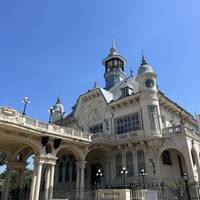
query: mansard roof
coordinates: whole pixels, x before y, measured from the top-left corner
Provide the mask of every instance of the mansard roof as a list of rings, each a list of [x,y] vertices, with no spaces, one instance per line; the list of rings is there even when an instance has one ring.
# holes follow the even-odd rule
[[[126,87],[128,87],[132,89],[132,93],[135,94],[133,93],[137,93],[139,92],[139,88],[138,83],[135,78],[135,77],[132,76],[120,82],[115,85],[110,89],[109,88],[109,93],[110,91],[113,95],[113,99],[114,101],[118,100],[121,96],[121,90]]]

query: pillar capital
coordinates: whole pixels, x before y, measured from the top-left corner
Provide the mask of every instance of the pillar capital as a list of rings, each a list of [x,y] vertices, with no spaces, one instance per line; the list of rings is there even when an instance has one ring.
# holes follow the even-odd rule
[[[85,161],[78,161],[76,162],[77,168],[85,168],[85,165],[88,163]]]
[[[35,156],[34,159],[35,163],[40,164],[55,165],[56,165],[56,162],[58,158],[56,156],[49,154],[45,155]]]

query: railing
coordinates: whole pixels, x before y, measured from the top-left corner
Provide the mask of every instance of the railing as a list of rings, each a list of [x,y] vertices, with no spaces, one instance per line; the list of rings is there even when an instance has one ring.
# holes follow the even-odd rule
[[[189,136],[198,137],[199,139],[200,135],[200,132],[191,127],[189,127],[189,126],[185,124],[186,125],[181,125],[173,126],[165,128],[162,129],[162,132],[163,136],[171,136],[179,134],[179,135],[181,134],[182,135],[184,134]]]
[[[48,123],[42,122],[38,120],[19,114],[18,112],[12,109],[3,107],[4,108],[0,108],[0,121],[3,122],[16,125],[33,129],[39,132],[41,131],[44,132],[44,131],[53,135],[58,136],[66,137],[76,139],[85,141],[90,142],[91,140],[91,134],[73,129],[71,128],[63,127],[56,125]]]
[[[91,138],[93,142],[95,142],[101,139],[111,141],[120,141],[128,139],[134,138],[139,135],[141,135],[143,130],[139,130],[137,131],[136,131],[128,133],[117,135],[110,135],[103,133],[99,132],[101,133],[96,133],[91,135]]]
[[[162,133],[164,136],[169,135],[180,133],[181,133],[181,125],[176,125],[178,126],[173,126],[165,128],[162,129]]]

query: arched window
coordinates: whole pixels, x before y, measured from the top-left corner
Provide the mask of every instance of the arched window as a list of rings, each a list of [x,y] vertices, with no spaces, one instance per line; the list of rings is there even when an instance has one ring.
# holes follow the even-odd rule
[[[65,182],[69,182],[69,172],[70,162],[66,162],[65,167]]]
[[[59,172],[58,181],[59,183],[62,182],[63,172],[63,163],[60,163],[59,168]]]
[[[128,174],[128,176],[133,176],[134,174],[133,159],[133,155],[131,151],[128,151],[126,154],[126,163]]]
[[[116,162],[116,176],[120,176],[121,175],[122,163],[122,157],[121,153],[117,153],[119,154],[116,154],[115,158]]]
[[[193,150],[191,150],[191,154],[192,160],[194,167],[196,164],[196,162]]]
[[[142,150],[138,150],[137,153],[138,167],[138,173],[140,173],[143,168],[146,172],[145,158],[144,151]]]

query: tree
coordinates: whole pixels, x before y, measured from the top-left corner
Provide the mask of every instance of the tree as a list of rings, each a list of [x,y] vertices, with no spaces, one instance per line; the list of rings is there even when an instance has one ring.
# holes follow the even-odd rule
[[[5,165],[7,162],[7,157],[5,153],[1,152],[0,153],[0,166]]]

